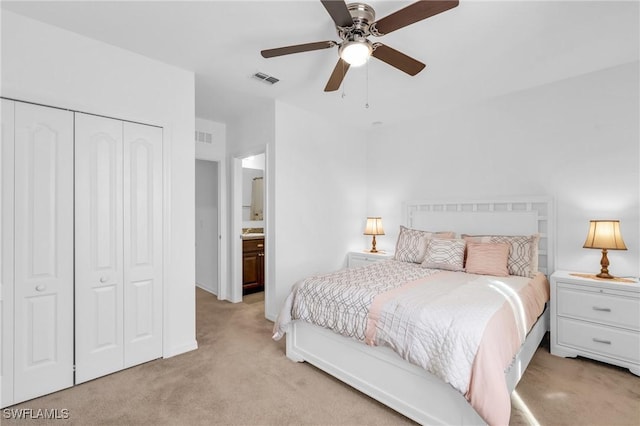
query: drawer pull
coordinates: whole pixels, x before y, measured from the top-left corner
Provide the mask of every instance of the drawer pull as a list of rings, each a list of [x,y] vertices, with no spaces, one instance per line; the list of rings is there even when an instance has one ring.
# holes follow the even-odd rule
[[[593,306],[593,310],[597,311],[606,312],[611,312],[611,308],[604,308],[596,306]]]
[[[610,345],[611,343],[611,341],[609,340],[604,340],[596,338],[593,338],[592,340],[597,343],[607,344]]]
[[[257,244],[257,247],[260,248],[264,247],[264,244]]]

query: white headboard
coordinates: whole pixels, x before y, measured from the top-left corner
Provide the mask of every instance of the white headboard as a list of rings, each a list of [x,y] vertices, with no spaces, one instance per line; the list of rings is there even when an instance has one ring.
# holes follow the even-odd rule
[[[458,234],[527,235],[538,233],[540,237],[539,248],[539,270],[549,276],[554,270],[554,209],[552,199],[548,197],[528,197],[524,198],[464,201],[415,201],[404,203],[403,207],[406,227],[430,231],[454,231]]]

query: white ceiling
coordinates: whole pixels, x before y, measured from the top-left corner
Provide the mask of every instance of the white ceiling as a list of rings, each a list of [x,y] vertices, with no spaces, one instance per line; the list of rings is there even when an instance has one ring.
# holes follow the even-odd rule
[[[375,122],[394,123],[405,119],[467,104],[582,74],[639,60],[639,1],[495,1],[461,0],[458,7],[376,39],[427,64],[427,68],[413,78],[373,58],[368,66],[350,69],[344,83],[344,92],[324,93],[323,89],[337,60],[337,48],[265,59],[258,53],[263,49],[317,41],[338,40],[332,20],[318,0],[299,1],[69,1],[2,1],[2,8],[195,72],[196,78],[196,115],[224,123],[238,114],[274,98],[340,121],[347,121],[365,129]],[[379,19],[407,5],[413,1],[371,1]],[[272,87],[251,77],[257,70],[274,76],[282,80]]]

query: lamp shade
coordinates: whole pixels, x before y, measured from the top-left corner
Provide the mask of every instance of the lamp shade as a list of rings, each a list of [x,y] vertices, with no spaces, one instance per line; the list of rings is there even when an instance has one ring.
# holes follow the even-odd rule
[[[385,235],[382,225],[382,221],[381,217],[368,217],[367,220],[364,235]]]
[[[628,250],[622,238],[620,231],[620,225],[618,220],[591,220],[588,235],[583,247],[586,248],[616,250]]]

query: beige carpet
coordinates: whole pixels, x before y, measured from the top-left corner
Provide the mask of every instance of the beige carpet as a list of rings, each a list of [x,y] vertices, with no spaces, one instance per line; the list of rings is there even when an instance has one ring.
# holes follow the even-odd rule
[[[202,425],[223,424],[246,425],[390,425],[413,424],[409,420],[305,363],[300,364],[289,361],[284,354],[284,340],[276,343],[270,339],[272,323],[264,319],[263,303],[232,304],[219,301],[213,296],[197,288],[197,336],[199,349],[176,357],[151,362],[12,407],[31,409],[35,415],[38,409],[69,410],[69,420],[9,420],[4,409],[0,420],[2,424],[147,425]],[[512,399],[513,410],[511,425],[539,424],[544,425],[640,425],[640,379],[625,370],[583,359],[563,359],[550,355],[547,342],[538,351]],[[525,414],[529,409],[533,417]]]

